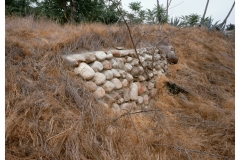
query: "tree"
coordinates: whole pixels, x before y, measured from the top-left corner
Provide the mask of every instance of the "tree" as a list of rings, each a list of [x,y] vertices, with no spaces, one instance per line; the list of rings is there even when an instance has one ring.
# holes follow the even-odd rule
[[[207,0],[206,6],[202,17],[201,20],[201,24],[203,24],[205,19],[205,15],[208,7],[209,1],[210,0]]]
[[[231,13],[233,8],[234,8],[235,4],[235,0],[228,14],[225,19],[224,19],[222,23],[225,24],[226,24],[228,18]]]

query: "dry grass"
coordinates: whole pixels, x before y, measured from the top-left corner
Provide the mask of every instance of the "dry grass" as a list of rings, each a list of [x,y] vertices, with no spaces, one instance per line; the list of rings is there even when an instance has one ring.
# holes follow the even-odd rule
[[[35,21],[31,18],[6,18],[6,51],[5,55],[6,67],[6,95],[5,108],[6,112],[5,151],[6,159],[118,159],[172,159],[234,159],[235,155],[235,76],[234,63],[235,55],[234,42],[227,39],[219,33],[197,28],[189,28],[179,29],[168,26],[135,26],[133,33],[135,40],[140,39],[139,46],[145,46],[157,44],[165,35],[171,35],[164,41],[172,43],[179,60],[177,65],[170,66],[166,77],[160,77],[157,83],[158,93],[155,104],[151,110],[139,113],[129,112],[122,115],[116,114],[103,107],[84,87],[83,82],[70,71],[62,62],[60,55],[85,50],[102,50],[119,46],[132,48],[125,26],[108,26],[100,24],[85,24],[77,26],[66,25],[62,26],[46,20]],[[185,92],[173,95],[169,93],[165,85],[169,80],[185,90]],[[69,86],[74,87],[82,104],[77,103],[67,88]]]

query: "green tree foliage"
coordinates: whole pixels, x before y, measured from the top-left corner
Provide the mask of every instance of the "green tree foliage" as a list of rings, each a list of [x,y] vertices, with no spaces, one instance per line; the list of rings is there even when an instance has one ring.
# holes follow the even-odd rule
[[[8,15],[9,15],[26,16],[32,14],[33,10],[32,4],[38,1],[36,0],[5,0],[5,14]]]
[[[230,25],[229,23],[226,27],[226,30],[230,31],[231,30],[235,30],[235,25],[230,23]]]

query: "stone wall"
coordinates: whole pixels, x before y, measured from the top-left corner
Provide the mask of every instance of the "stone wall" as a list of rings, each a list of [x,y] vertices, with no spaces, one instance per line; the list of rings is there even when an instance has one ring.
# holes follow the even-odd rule
[[[81,53],[76,53],[68,55],[64,55],[63,58],[65,62],[74,68],[74,73],[86,81],[86,86],[98,99],[102,99],[105,103],[105,105],[111,108],[116,111],[127,109],[139,109],[148,108],[152,100],[157,92],[155,84],[155,80],[159,75],[164,75],[167,70],[168,58],[175,54],[171,46],[161,46],[159,50],[157,49],[154,50],[152,47],[139,49],[137,51],[140,59],[136,57],[134,50],[118,50],[100,51]],[[141,60],[143,67],[139,63],[139,59]],[[144,71],[143,66],[146,70],[147,76]]]

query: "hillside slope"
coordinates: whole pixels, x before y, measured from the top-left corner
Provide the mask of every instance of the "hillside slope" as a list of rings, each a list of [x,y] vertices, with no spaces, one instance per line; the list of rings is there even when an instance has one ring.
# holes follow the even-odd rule
[[[172,44],[179,59],[178,64],[169,66],[166,76],[159,77],[157,83],[158,93],[155,99],[155,105],[148,110],[128,113],[114,113],[100,105],[84,87],[84,83],[64,64],[60,55],[79,50],[103,50],[120,46],[127,48],[132,48],[125,26],[108,26],[100,24],[87,24],[75,26],[69,25],[62,26],[46,20],[35,20],[31,18],[6,18],[5,56],[6,84],[5,89],[6,93],[5,108],[6,113],[5,122],[5,151],[6,159],[122,159],[207,159],[234,159],[235,154],[235,40],[226,37],[220,33],[208,31],[202,28],[178,28],[167,26],[132,26],[134,39],[139,42],[139,47],[156,45],[160,42]],[[77,89],[77,93],[81,99],[82,105],[78,106],[66,88],[69,85]],[[172,92],[172,90],[179,90],[182,92]]]

